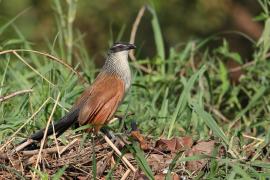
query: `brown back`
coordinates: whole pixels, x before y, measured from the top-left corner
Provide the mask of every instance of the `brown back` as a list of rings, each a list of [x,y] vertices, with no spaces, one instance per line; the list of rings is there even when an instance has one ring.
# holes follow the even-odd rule
[[[111,119],[117,109],[124,96],[125,92],[124,82],[116,75],[105,73],[101,73],[95,81],[90,87],[86,89],[78,100],[75,106],[82,106],[80,109],[78,121],[79,121],[80,125],[91,124],[94,126],[95,132],[99,131],[99,130],[103,125],[108,123]]]

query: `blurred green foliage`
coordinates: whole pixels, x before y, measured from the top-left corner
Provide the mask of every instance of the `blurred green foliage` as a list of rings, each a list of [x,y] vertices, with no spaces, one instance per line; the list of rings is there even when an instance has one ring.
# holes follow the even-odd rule
[[[236,28],[232,21],[232,1],[229,0],[194,0],[190,1],[180,0],[172,0],[168,1],[154,0],[150,1],[141,0],[135,1],[115,0],[97,1],[99,0],[93,0],[89,1],[78,1],[75,24],[76,29],[80,31],[86,44],[87,50],[92,56],[99,58],[111,41],[119,40],[117,37],[120,31],[123,30],[123,35],[120,39],[128,42],[132,25],[139,9],[145,4],[149,4],[154,7],[158,15],[159,21],[162,28],[162,32],[165,42],[166,52],[168,52],[169,47],[178,45],[192,38],[205,37],[211,35],[215,32],[219,32],[223,30],[232,30]],[[45,39],[54,39],[57,29],[55,21],[57,9],[52,5],[54,1],[45,1],[25,0],[21,1],[15,0],[2,0],[0,3],[0,26],[11,19],[13,17],[27,9],[15,22],[26,39],[33,42],[38,43],[37,48],[42,48],[41,44],[46,47]],[[150,22],[152,13],[146,12],[139,26],[137,34],[136,43],[139,43],[141,48],[141,54],[145,56],[153,56],[156,54],[154,44],[152,33],[153,33]],[[239,1],[233,1],[241,3],[243,7],[250,9],[250,13],[254,15],[258,14],[260,10],[258,3],[250,0],[246,1]],[[10,29],[0,38],[7,37],[11,38],[14,37],[14,30]],[[66,7],[64,11],[67,12],[68,8]]]

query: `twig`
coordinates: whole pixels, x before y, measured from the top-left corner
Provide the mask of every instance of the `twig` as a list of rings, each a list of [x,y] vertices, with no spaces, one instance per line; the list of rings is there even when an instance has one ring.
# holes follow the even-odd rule
[[[72,167],[88,175],[87,176],[87,177],[90,176],[91,176],[91,174],[80,167],[76,166],[77,165],[72,165]],[[86,179],[87,179],[87,178],[86,177]]]
[[[12,154],[16,152],[18,152],[25,148],[26,147],[34,142],[36,142],[31,139],[28,139],[28,140],[16,147],[12,152]],[[54,99],[50,97],[46,100],[46,101],[50,99],[54,101],[58,105],[63,108],[65,109],[63,110],[68,111],[67,109],[66,109],[58,102]],[[53,126],[52,126],[53,128],[55,127]],[[60,154],[62,154],[61,152]]]
[[[228,120],[229,119],[225,117],[221,112],[214,108],[212,108],[211,111],[217,116],[225,122],[231,122]]]
[[[58,102],[57,102],[58,106],[62,108],[64,111],[69,112],[69,110],[67,109],[62,105]],[[57,101],[54,99],[55,98],[50,97],[49,98],[55,102]]]
[[[50,123],[52,119],[52,117],[54,113],[57,106],[57,102],[58,102],[60,97],[60,93],[59,92],[57,98],[56,103],[55,103],[49,118],[47,123],[43,138],[41,142],[41,146],[39,152],[35,166],[35,170],[36,169],[41,158],[41,153],[44,146],[46,137],[47,137],[47,133]],[[35,177],[35,174],[34,175]]]
[[[133,44],[135,43],[135,40],[138,27],[141,20],[144,14],[146,7],[147,6],[142,6],[139,11],[135,20],[133,24],[131,33],[130,38],[130,43]],[[129,54],[132,61],[135,61],[136,59],[135,55],[134,54],[134,50],[131,50]]]
[[[152,70],[145,67],[137,63],[137,61],[133,63],[134,67],[139,69],[148,74],[158,74],[154,71],[152,71]]]
[[[41,77],[43,78],[41,79],[43,79],[49,83],[50,85],[55,86],[55,84],[54,84],[45,77],[39,72],[34,68],[20,56],[16,51],[12,51],[13,54],[17,57],[26,65],[33,71]]]
[[[120,180],[126,180],[129,175],[129,174],[131,171],[129,168],[124,174]]]
[[[49,100],[49,98],[47,98],[44,102],[39,108],[36,112],[35,111],[33,115],[32,113],[32,116],[26,120],[24,124],[14,133],[12,134],[10,138],[0,149],[0,151],[2,150],[13,140],[15,136],[24,126],[30,122],[31,119],[32,121],[32,118],[36,116],[41,110]]]
[[[119,120],[119,118],[115,117],[109,121],[109,124],[111,124]]]
[[[266,140],[259,138],[255,137],[247,135],[248,134],[243,134],[242,133],[243,137],[255,140],[260,142],[264,142]]]
[[[64,152],[69,148],[75,144],[76,141],[77,143],[78,139],[77,138],[75,139],[62,149],[59,154],[60,154],[60,155]]]
[[[122,153],[120,151],[112,142],[105,134],[103,137],[107,143],[111,146],[116,153],[117,155],[121,157],[121,159],[124,163],[125,164],[135,173],[136,171],[135,167],[130,163],[124,155],[122,155]]]
[[[39,153],[39,149],[35,149],[37,150],[22,151],[21,152],[22,154],[26,156],[30,156],[35,155]],[[46,153],[49,154],[58,152],[58,151],[57,147],[53,147],[51,148],[44,149],[43,148],[42,153]],[[59,146],[59,149],[62,150],[66,147],[64,146]]]
[[[240,66],[233,68],[229,69],[229,72],[236,72],[243,69],[256,64],[258,61],[254,60],[253,60],[251,61],[250,61]],[[265,57],[265,59],[269,58],[270,57],[270,53],[267,53]]]
[[[245,151],[250,148],[252,148],[252,150],[255,146],[257,142],[258,141],[253,141],[253,142],[247,145],[244,145],[243,148],[244,152]],[[260,141],[259,140],[259,142],[260,142]]]
[[[12,149],[12,154],[16,152],[18,152],[25,148],[26,147],[34,142],[34,140],[30,139],[28,139],[28,140],[18,146],[13,150]]]
[[[206,105],[210,110],[211,111],[218,117],[222,120],[227,123],[230,122],[228,118],[224,116],[221,112],[210,105]]]
[[[230,71],[231,73],[239,71],[250,66],[254,65],[256,62],[257,61],[251,61],[249,62],[244,64],[244,65],[229,69],[229,73]]]
[[[146,7],[145,5],[141,7],[133,24],[130,37],[130,41],[128,41],[132,44],[136,43],[135,42],[136,35],[138,28],[139,25],[144,14]],[[134,54],[134,50],[131,50],[129,54],[130,59],[135,62],[134,63],[135,68],[137,68],[141,70],[146,73],[151,74],[155,73],[154,72],[145,67],[141,65],[136,62],[135,63],[136,59],[136,58]]]
[[[2,102],[15,96],[27,93],[33,92],[33,90],[31,89],[27,89],[25,90],[21,90],[10,94],[5,96],[0,96],[0,102]]]
[[[58,154],[58,158],[62,157],[60,155],[60,151],[57,139],[55,131],[55,129],[53,121],[51,121],[51,123],[53,131],[53,136],[56,146],[56,147],[58,151],[57,150]],[[55,103],[58,105],[58,104],[56,101]]]

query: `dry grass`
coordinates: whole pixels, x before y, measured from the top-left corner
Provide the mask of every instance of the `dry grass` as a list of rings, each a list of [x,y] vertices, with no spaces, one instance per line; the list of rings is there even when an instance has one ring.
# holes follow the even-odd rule
[[[58,138],[59,147],[57,148],[55,141],[54,141],[49,145],[44,147],[44,148],[41,152],[41,158],[37,168],[44,174],[52,176],[58,172],[60,168],[66,168],[62,175],[62,178],[69,179],[73,179],[76,177],[80,179],[93,179],[93,169],[97,168],[97,179],[102,179],[106,176],[110,176],[116,179],[135,179],[140,176],[144,176],[141,171],[132,172],[126,164],[120,161],[121,157],[118,156],[110,145],[99,135],[93,138],[88,138],[84,139],[82,134],[72,135],[67,133],[67,141],[65,146]],[[39,156],[39,149],[29,150],[25,150],[12,154],[12,150],[14,147],[11,143],[5,150],[0,157],[0,163],[6,165],[0,167],[0,177],[6,179],[13,177],[18,177],[22,176],[26,178],[32,178],[34,174],[32,170]],[[158,149],[149,149],[145,150],[147,161],[151,167],[155,175],[159,175],[166,171],[171,163],[171,162],[176,153],[169,153],[164,148],[164,152],[158,150]],[[138,171],[139,167],[132,153],[126,153],[125,157]],[[189,176],[185,171],[185,166],[179,164],[173,171],[187,176]],[[118,138],[114,143],[114,145],[123,151],[125,148],[122,140]],[[149,145],[154,147],[155,141],[148,138]],[[129,139],[125,136],[121,136],[121,139]],[[96,164],[92,161],[94,156]],[[60,155],[59,153],[58,148],[60,149]],[[127,142],[131,144],[126,140],[123,141]]]

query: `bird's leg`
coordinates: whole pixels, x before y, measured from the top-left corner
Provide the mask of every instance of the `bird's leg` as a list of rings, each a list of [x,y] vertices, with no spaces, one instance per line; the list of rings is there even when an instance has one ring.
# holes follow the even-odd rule
[[[132,120],[131,123],[131,131],[135,131],[138,130],[137,124],[135,120]]]
[[[111,139],[112,142],[115,142],[117,139],[115,135],[114,135],[112,131],[109,130],[105,127],[103,127],[99,130],[106,135],[109,139]]]

